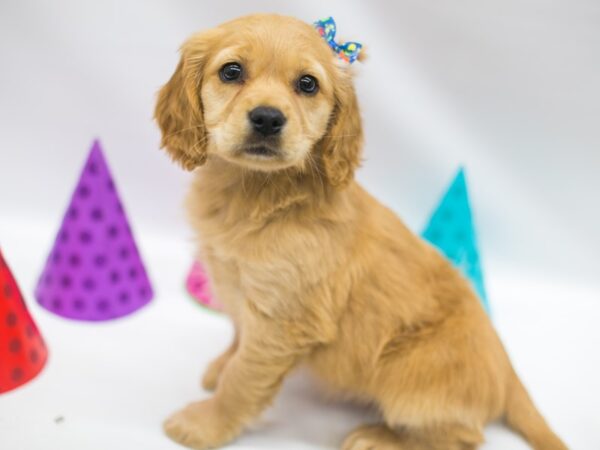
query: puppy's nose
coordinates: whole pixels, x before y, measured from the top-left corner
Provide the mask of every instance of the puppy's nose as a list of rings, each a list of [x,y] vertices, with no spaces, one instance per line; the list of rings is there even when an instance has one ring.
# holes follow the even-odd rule
[[[286,122],[286,118],[280,110],[272,107],[260,106],[250,111],[248,116],[253,129],[264,136],[270,136],[279,134]]]

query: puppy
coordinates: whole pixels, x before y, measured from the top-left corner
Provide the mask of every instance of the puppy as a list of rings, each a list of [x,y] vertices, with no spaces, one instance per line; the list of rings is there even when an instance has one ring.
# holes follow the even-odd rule
[[[375,200],[352,178],[361,158],[363,135],[351,71],[311,26],[296,19],[274,15],[252,15],[192,36],[181,48],[181,60],[171,78],[159,93],[155,116],[162,132],[162,145],[173,159],[189,171],[198,168],[187,206],[199,241],[199,257],[205,262],[217,297],[224,305],[235,326],[235,337],[230,347],[210,365],[202,380],[204,388],[216,391],[211,399],[189,405],[164,422],[166,433],[176,441],[196,449],[218,448],[233,439],[270,404],[287,374],[300,364],[306,364],[333,389],[376,405],[381,414],[381,423],[356,428],[344,441],[341,449],[464,450],[477,448],[483,441],[482,427],[491,420],[503,419],[537,450],[566,449],[539,414],[514,371],[498,337],[469,284],[437,251],[407,229],[395,214]]]

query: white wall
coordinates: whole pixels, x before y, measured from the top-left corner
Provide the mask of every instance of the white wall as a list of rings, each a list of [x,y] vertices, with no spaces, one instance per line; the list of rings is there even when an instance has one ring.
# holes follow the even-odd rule
[[[459,0],[448,2],[419,0],[354,2],[305,0],[300,2],[252,1],[4,1],[0,5],[0,220],[46,220],[54,234],[92,138],[100,136],[135,228],[140,232],[189,234],[180,203],[189,177],[177,169],[158,148],[159,134],[151,119],[155,93],[170,75],[177,61],[177,48],[190,33],[246,13],[268,10],[293,15],[309,21],[333,14],[342,36],[365,42],[370,55],[357,80],[367,131],[366,163],[358,178],[375,194],[402,215],[412,228],[419,229],[459,164],[465,163],[468,169],[487,271],[504,266],[595,282],[600,274],[600,201],[600,125],[600,3],[596,0]]]

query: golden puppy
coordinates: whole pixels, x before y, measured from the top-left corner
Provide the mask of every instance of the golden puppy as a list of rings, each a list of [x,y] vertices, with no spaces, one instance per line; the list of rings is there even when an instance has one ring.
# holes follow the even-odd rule
[[[189,198],[189,212],[199,240],[200,257],[207,265],[214,289],[235,324],[236,336],[229,349],[208,367],[202,385],[216,392],[211,399],[189,405],[166,421],[165,430],[172,439],[196,449],[215,448],[233,439],[270,404],[286,375],[299,364],[306,364],[333,389],[375,404],[381,413],[381,423],[356,429],[343,441],[342,449],[464,450],[476,448],[483,440],[482,429],[487,422],[501,418],[524,436],[536,450],[557,450],[566,448],[537,411],[513,369],[496,333],[467,281],[433,248],[409,231],[395,214],[380,204],[352,179],[362,148],[362,127],[349,66],[339,60],[310,24],[273,14],[244,17],[191,37],[182,47],[180,64],[159,95],[155,117],[162,131],[162,143],[174,160],[189,170],[199,167]]]

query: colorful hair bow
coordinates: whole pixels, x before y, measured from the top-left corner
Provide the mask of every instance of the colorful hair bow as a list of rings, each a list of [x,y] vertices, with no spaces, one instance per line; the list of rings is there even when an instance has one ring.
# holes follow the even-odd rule
[[[336,24],[333,18],[330,17],[316,22],[315,21],[314,25],[318,32],[326,41],[339,58],[348,62],[349,63],[353,63],[357,59],[362,48],[362,44],[355,42],[347,42],[339,44],[335,41],[336,29]]]

